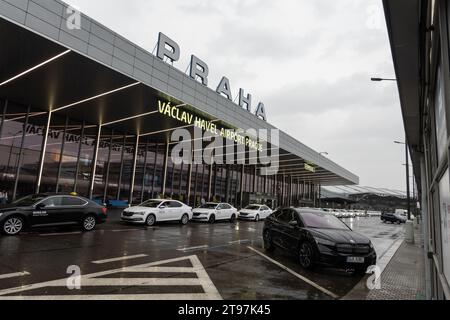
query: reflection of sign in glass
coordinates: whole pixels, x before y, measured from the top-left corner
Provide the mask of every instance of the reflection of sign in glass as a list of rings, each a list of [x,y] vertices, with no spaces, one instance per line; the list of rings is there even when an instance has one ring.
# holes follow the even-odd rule
[[[305,164],[305,170],[310,172],[315,173],[316,171],[316,170],[313,166],[306,163]]]

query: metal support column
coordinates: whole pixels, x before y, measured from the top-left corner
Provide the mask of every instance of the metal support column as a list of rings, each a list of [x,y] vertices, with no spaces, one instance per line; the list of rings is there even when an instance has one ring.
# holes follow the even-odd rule
[[[25,122],[23,126],[21,144],[20,149],[18,155],[16,171],[15,176],[15,180],[13,192],[12,197],[12,201],[16,200],[17,192],[18,185],[21,167],[22,157],[22,152],[26,135],[26,130],[28,126],[29,116],[30,110],[30,106],[28,106],[27,113],[25,118]]]
[[[125,134],[124,134],[123,138],[121,155],[120,166],[119,174],[118,187],[116,196],[116,200],[120,200],[121,188],[122,183],[122,179],[124,164],[124,159],[126,147],[126,140],[127,138]]]
[[[39,193],[42,179],[43,167],[44,167],[45,157],[47,146],[49,131],[52,116],[52,112],[50,110],[47,115],[47,121],[46,126],[44,130],[44,134],[42,144],[40,157],[39,162],[38,172],[35,189],[35,193]]]
[[[192,161],[191,161],[188,166],[187,186],[187,199],[186,203],[189,207],[190,204],[191,192],[192,183],[191,181],[192,179],[193,165]]]
[[[55,190],[57,194],[59,191],[60,177],[61,179],[62,164],[64,156],[64,150],[67,137],[67,130],[69,122],[69,118],[70,117],[66,116],[64,129],[63,132],[61,147],[60,152],[60,156],[58,164],[57,175],[56,184],[56,188]]]
[[[134,149],[133,161],[133,165],[132,169],[130,186],[129,203],[131,206],[133,203],[133,199],[134,187],[136,179],[135,180],[136,171],[137,161],[139,150],[139,143],[140,137],[138,133],[136,136],[136,137]]]
[[[212,186],[213,172],[213,168],[214,164],[211,163],[210,167],[209,165],[209,170],[208,187],[208,192],[207,197],[208,201],[212,201]]]
[[[151,194],[152,192],[152,197],[155,197],[154,192],[156,179],[157,163],[159,147],[159,144],[156,144],[155,154],[155,158],[153,170],[152,183],[152,187]]]
[[[166,142],[164,160],[163,176],[162,183],[162,195],[164,199],[165,197],[166,190],[167,172],[168,163],[169,153],[169,149],[170,147],[169,142]]]
[[[76,192],[77,188],[79,172],[80,160],[82,148],[84,137],[85,126],[85,122],[83,120],[81,128],[81,132],[78,150],[77,160],[76,164],[76,168],[74,180],[74,184],[73,191]]]
[[[114,131],[112,131],[111,134],[109,146],[108,159],[108,161],[106,171],[106,176],[104,190],[103,196],[103,200],[104,204],[106,202],[107,194],[109,183],[110,172],[111,162],[111,158],[113,146],[113,141]]]
[[[95,182],[96,170],[98,158],[98,154],[101,136],[102,125],[98,125],[96,138],[96,142],[95,147],[93,160],[92,164],[90,181],[89,188],[89,198],[92,199],[94,190]]]
[[[140,203],[144,202],[145,184],[147,170],[148,160],[148,142],[146,142],[145,147],[145,152],[144,163],[142,180],[141,189]]]
[[[2,136],[2,132],[5,119],[7,111],[8,105],[8,100],[5,100],[4,107],[3,106],[2,116],[0,124],[0,137]]]
[[[240,187],[240,198],[239,196],[240,208],[244,207],[243,206],[243,202],[244,184],[245,166],[245,164],[242,164],[241,172]]]

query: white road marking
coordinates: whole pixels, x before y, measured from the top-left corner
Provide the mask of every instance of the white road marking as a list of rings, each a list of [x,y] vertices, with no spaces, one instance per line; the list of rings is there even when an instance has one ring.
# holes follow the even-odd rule
[[[92,261],[92,263],[97,264],[103,264],[107,263],[120,261],[134,259],[141,258],[149,256],[145,254],[138,254],[140,255],[125,256],[114,258],[107,259],[103,260]]]
[[[108,301],[111,300],[120,301],[133,300],[142,301],[169,300],[167,301],[174,300],[178,301],[181,300],[188,300],[192,301],[203,300],[221,300],[221,298],[215,298],[201,293],[199,294],[146,294],[114,295],[72,295],[50,296],[20,296],[4,297],[0,297],[0,300],[7,301],[47,301],[51,300],[62,301],[87,301],[91,300],[100,301],[104,300]]]
[[[303,276],[299,274],[287,267],[267,256],[252,247],[248,246],[249,249],[254,252],[263,257],[274,264],[298,278],[312,286],[335,299],[339,299],[339,296],[324,288]]]
[[[128,281],[133,287],[137,282],[141,286],[151,286],[157,283],[169,282],[169,279],[163,279],[151,278],[147,279],[137,278],[129,278],[123,279],[103,277],[124,272],[174,272],[172,271],[196,273],[197,278],[193,278],[196,286],[202,286],[204,293],[195,293],[197,294],[185,293],[155,294],[142,294],[116,295],[112,294],[98,295],[46,295],[28,296],[24,295],[12,296],[5,296],[23,293],[27,291],[52,287],[66,288],[67,278],[23,286],[4,290],[0,290],[0,300],[200,300],[204,299],[213,300],[221,300],[223,299],[196,255],[159,261],[144,264],[109,270],[81,276],[81,286],[90,286],[103,285],[109,281],[110,285],[117,285],[118,281],[124,281],[121,285],[126,286]],[[176,267],[165,267],[162,265],[186,260],[190,260],[192,267],[174,268]],[[184,278],[170,284],[170,285],[189,286],[190,278]],[[148,282],[145,285],[142,281]]]
[[[25,271],[24,272],[20,272],[7,274],[0,275],[0,279],[7,279],[11,278],[27,276],[31,274],[30,273]]]
[[[189,251],[204,249],[208,249],[209,247],[209,245],[201,245],[203,246],[188,247],[176,249],[179,251],[184,251],[182,252]]]
[[[121,232],[136,231],[142,231],[146,229],[119,229],[117,230],[111,230],[111,232]]]
[[[246,239],[242,240],[230,241],[229,244],[236,244],[247,243],[251,241],[249,239]]]
[[[51,233],[43,234],[39,234],[39,236],[55,236],[72,235],[79,234],[83,233],[80,231],[78,231],[76,232],[59,233]]]

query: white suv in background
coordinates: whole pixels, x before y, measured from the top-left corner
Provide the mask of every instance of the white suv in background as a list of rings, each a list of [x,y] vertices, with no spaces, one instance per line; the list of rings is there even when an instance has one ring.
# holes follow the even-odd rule
[[[253,204],[246,207],[239,212],[239,217],[240,219],[257,221],[266,219],[268,216],[272,214],[272,210],[268,207],[265,205],[255,204]]]
[[[152,227],[156,222],[170,221],[180,221],[181,224],[186,225],[193,217],[192,208],[178,201],[172,200],[167,200],[155,199],[153,200],[148,200],[137,206],[128,208],[123,211],[120,219],[125,222],[145,224]]]
[[[235,208],[229,204],[225,203],[207,203],[193,210],[193,220],[206,222],[213,223],[220,220],[229,220],[230,222],[234,222],[238,216],[238,212],[236,208]]]

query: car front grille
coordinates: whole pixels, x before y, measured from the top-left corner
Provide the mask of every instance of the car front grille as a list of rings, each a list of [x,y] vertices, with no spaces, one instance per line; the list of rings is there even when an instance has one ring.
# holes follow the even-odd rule
[[[353,254],[351,253],[360,254],[366,254],[370,253],[370,247],[369,245],[361,244],[353,244],[355,245],[349,244],[338,244],[336,247],[338,252],[343,253]]]
[[[134,215],[133,213],[129,212],[123,212],[123,216],[128,217],[130,217]]]

